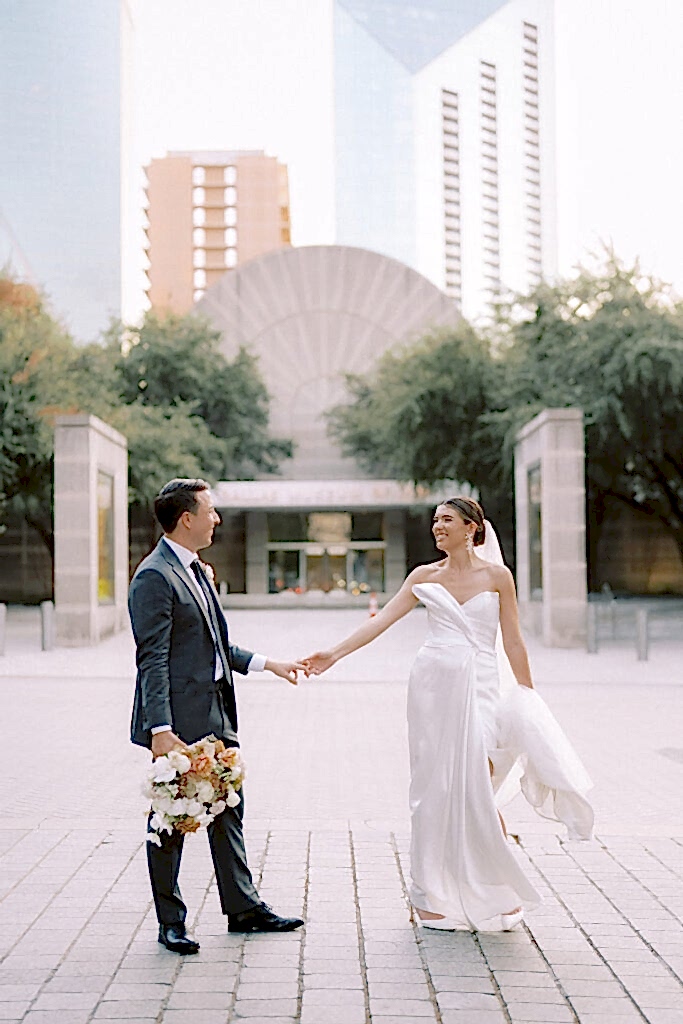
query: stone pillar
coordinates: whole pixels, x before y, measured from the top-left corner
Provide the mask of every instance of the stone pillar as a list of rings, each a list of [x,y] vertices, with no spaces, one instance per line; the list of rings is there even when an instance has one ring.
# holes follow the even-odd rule
[[[267,547],[268,539],[267,516],[265,512],[254,511],[246,513],[246,594],[268,594],[268,552]]]
[[[384,537],[386,545],[385,554],[385,592],[392,597],[398,590],[404,581],[406,574],[406,513],[402,510],[389,510],[384,513]]]
[[[517,435],[515,453],[517,580],[521,619],[525,627],[539,635],[548,647],[584,647],[586,639],[587,591],[585,500],[585,451],[582,410],[577,409],[546,409],[527,424]]]
[[[95,416],[85,415],[58,416],[55,427],[54,482],[54,533],[55,541],[54,574],[56,640],[58,647],[93,645],[124,627],[127,621],[128,559],[128,458],[126,438]]]

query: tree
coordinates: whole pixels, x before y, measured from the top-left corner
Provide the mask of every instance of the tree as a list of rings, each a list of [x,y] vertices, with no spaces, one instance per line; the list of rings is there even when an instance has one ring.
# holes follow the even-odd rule
[[[435,333],[397,352],[386,354],[368,377],[351,376],[346,379],[352,401],[331,410],[328,429],[347,455],[353,456],[367,472],[431,487],[445,480],[458,480],[463,490],[478,492],[488,516],[495,521],[505,552],[513,556],[513,503],[511,485],[501,469],[499,447],[491,442],[490,430],[486,421],[497,371],[489,342],[463,321],[456,329]]]
[[[219,352],[219,334],[194,316],[162,320],[149,315],[138,330],[113,325],[104,344],[78,345],[48,313],[37,291],[0,276],[0,518],[10,510],[24,517],[39,533],[52,553],[52,469],[54,417],[61,413],[90,412],[111,423],[129,438],[130,502],[148,507],[162,483],[174,476],[204,475],[211,481],[223,478],[250,478],[257,472],[276,472],[281,460],[291,454],[291,442],[270,437],[268,430],[268,394],[260,378],[255,360],[244,351],[231,363]]]
[[[9,278],[0,278],[0,523],[11,512],[21,515],[40,535],[52,552],[51,505],[52,471],[52,431],[50,420],[50,411],[76,411],[69,403],[68,384],[73,343],[60,326],[48,313],[38,292]]]
[[[577,406],[585,412],[588,496],[597,526],[607,498],[657,518],[676,542],[683,557],[683,305],[655,280],[642,274],[638,267],[625,267],[610,253],[602,273],[582,272],[575,280],[541,288],[510,310],[500,324],[499,371],[496,392],[491,396],[493,413],[485,419],[491,432],[490,444],[502,447],[504,466],[509,469],[516,431],[542,408]]]
[[[109,334],[109,345],[114,348],[122,398],[125,403],[167,408],[180,403],[203,421],[212,435],[223,442],[223,456],[215,466],[216,476],[227,479],[250,479],[256,472],[275,473],[281,461],[292,455],[292,444],[289,440],[272,438],[268,432],[269,395],[259,375],[256,359],[243,348],[231,363],[220,352],[220,332],[211,327],[207,320],[194,316],[160,318],[150,313],[138,329],[117,324]]]
[[[366,470],[430,485],[448,477],[469,483],[481,493],[487,511],[508,534],[511,525],[513,452],[517,431],[544,407],[579,407],[585,411],[588,495],[594,525],[599,526],[606,503],[610,498],[658,519],[674,538],[683,557],[683,305],[658,283],[608,255],[602,272],[583,272],[574,280],[545,286],[501,309],[496,324],[481,338],[464,325],[455,332],[430,337],[397,354],[385,356],[371,376],[349,378],[350,404],[332,410],[330,432]]]
[[[133,505],[150,506],[154,497],[168,480],[179,475],[194,477],[206,476],[213,480],[219,479],[224,460],[224,447],[220,439],[213,435],[204,421],[183,403],[164,407],[133,403],[113,410],[109,421],[127,437],[129,454],[129,502]]]
[[[488,474],[478,442],[480,418],[487,412],[493,367],[489,346],[464,323],[455,330],[431,335],[400,351],[386,353],[369,377],[349,376],[347,382],[352,402],[334,408],[329,414],[329,430],[347,455],[352,455],[367,472],[428,485],[446,479],[456,479],[479,487],[486,484]]]

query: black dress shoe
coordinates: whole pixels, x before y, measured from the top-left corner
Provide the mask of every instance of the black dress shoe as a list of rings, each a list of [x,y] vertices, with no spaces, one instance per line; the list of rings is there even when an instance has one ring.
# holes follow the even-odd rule
[[[160,925],[158,938],[158,942],[162,944],[170,951],[183,955],[197,954],[200,948],[198,943],[186,935],[185,925],[181,923]]]
[[[255,932],[288,932],[301,927],[304,923],[303,919],[282,917],[278,915],[264,902],[246,911],[236,914],[228,914],[228,931],[244,933]]]

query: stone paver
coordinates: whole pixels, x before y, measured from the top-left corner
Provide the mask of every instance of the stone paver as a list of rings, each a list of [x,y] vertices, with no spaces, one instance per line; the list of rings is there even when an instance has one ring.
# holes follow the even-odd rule
[[[336,676],[289,687],[265,676],[239,682],[243,746],[248,763],[247,842],[262,894],[273,906],[306,917],[306,929],[288,936],[229,936],[219,909],[206,837],[188,837],[181,882],[202,947],[198,957],[179,959],[158,945],[146,873],[143,801],[138,788],[148,755],[126,743],[131,693],[131,646],[125,633],[95,651],[41,652],[8,643],[8,657],[0,660],[0,704],[5,737],[4,794],[11,794],[0,822],[0,1022],[80,1024],[113,1019],[135,1024],[217,1024],[533,1024],[678,1024],[683,1018],[683,822],[674,816],[683,783],[683,752],[680,690],[668,650],[656,650],[644,671],[621,650],[596,656],[531,649],[539,686],[576,744],[596,782],[598,838],[590,844],[564,842],[559,831],[516,800],[505,812],[517,855],[544,896],[544,903],[515,934],[474,934],[419,931],[411,921],[406,896],[408,830],[406,813],[405,678],[425,622],[419,611],[366,653],[336,667]],[[361,621],[357,612],[241,612],[231,615],[233,636],[278,657],[319,647]],[[51,726],[50,771],[39,785],[26,777],[25,708],[36,705]]]

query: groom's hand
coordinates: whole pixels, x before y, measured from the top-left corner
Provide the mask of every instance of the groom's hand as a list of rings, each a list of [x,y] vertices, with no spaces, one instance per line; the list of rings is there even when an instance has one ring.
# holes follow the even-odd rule
[[[156,734],[152,736],[151,749],[154,758],[160,757],[169,753],[174,749],[184,749],[185,745],[178,736],[171,731],[167,730]]]
[[[268,659],[265,665],[265,670],[269,671],[278,676],[287,680],[294,685],[297,685],[299,671],[303,672],[308,675],[304,664],[300,662],[280,662]]]
[[[331,667],[337,660],[331,652],[327,651],[320,651],[302,659],[307,675],[320,675]]]

